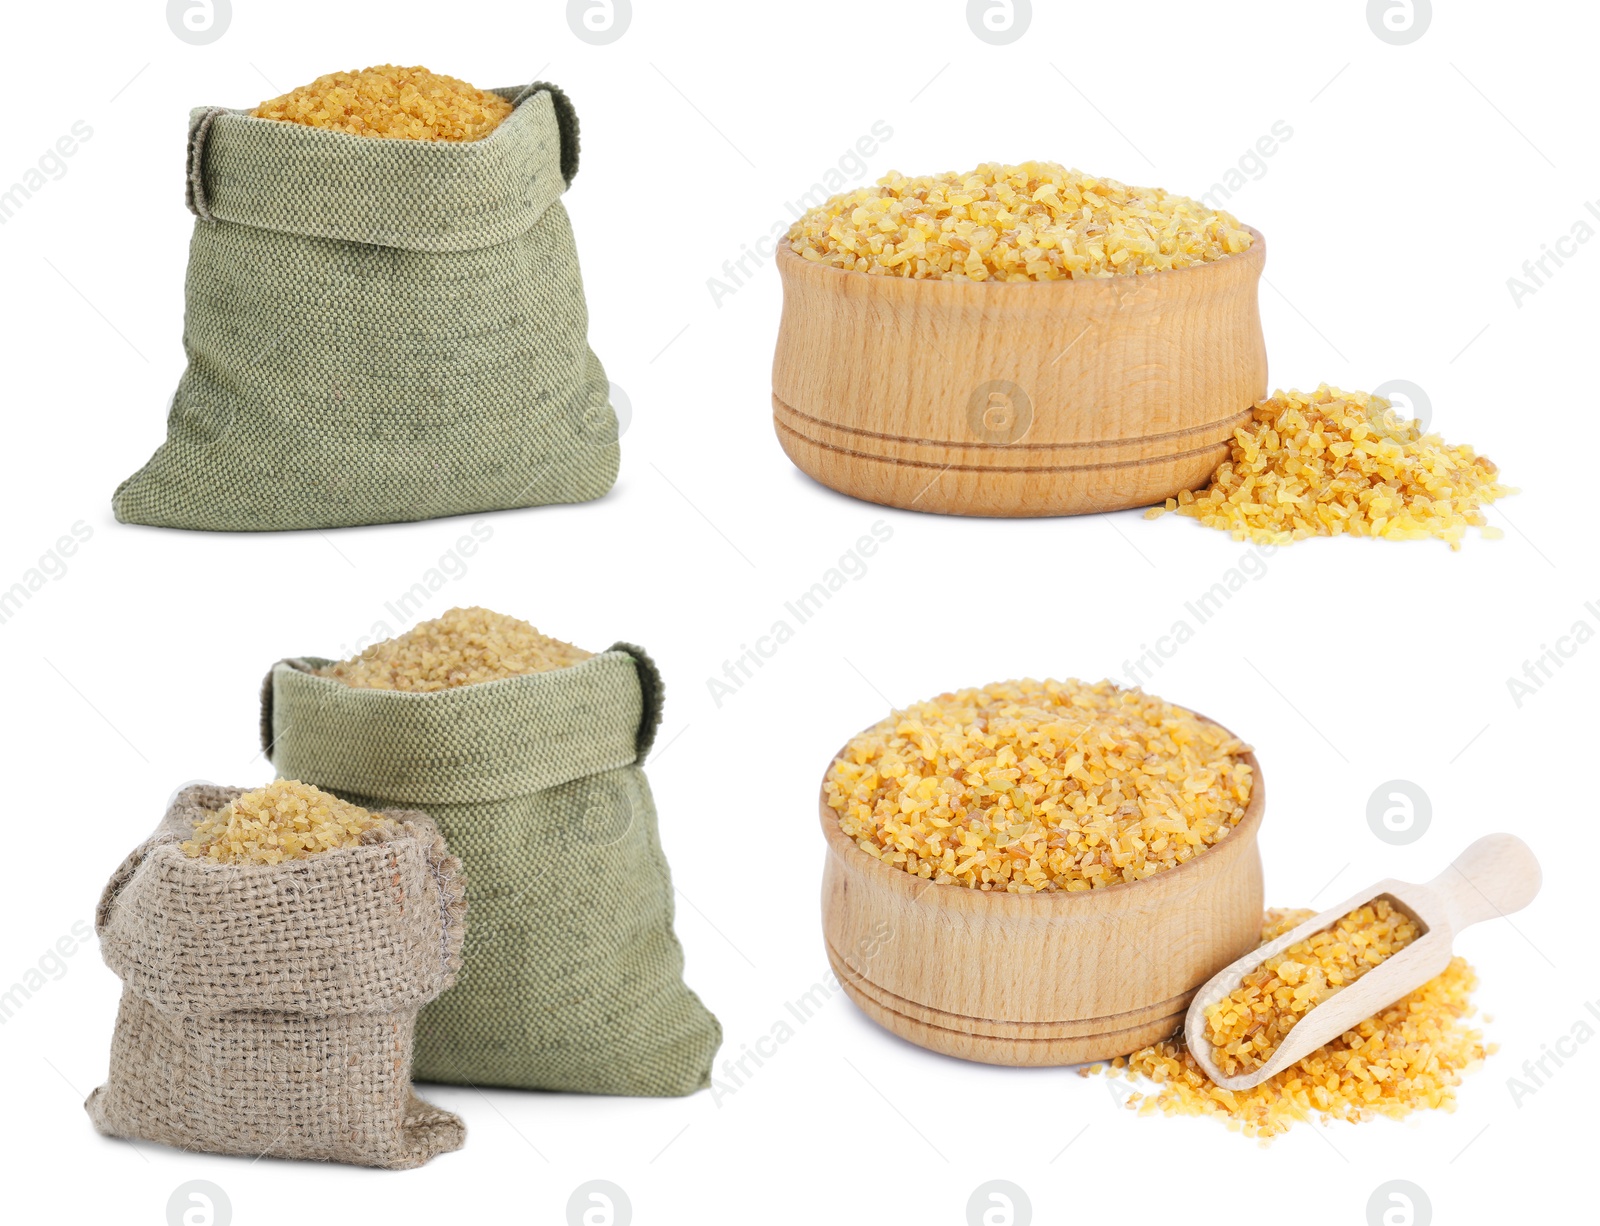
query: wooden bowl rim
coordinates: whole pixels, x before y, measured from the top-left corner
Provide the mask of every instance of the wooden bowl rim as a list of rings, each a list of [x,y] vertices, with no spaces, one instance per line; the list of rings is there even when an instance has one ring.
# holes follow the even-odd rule
[[[1124,881],[1089,891],[1041,891],[1030,894],[984,890],[948,883],[933,882],[884,863],[861,849],[840,827],[838,813],[827,805],[826,784],[833,765],[848,747],[848,741],[830,760],[818,792],[821,822],[830,853],[842,857],[846,868],[856,867],[868,874],[878,874],[885,888],[905,892],[914,890],[919,899],[938,889],[932,897],[939,905],[973,909],[1010,910],[1020,917],[1038,918],[1038,906],[1091,906],[1096,898],[1106,905],[1120,904],[1124,892],[1159,883],[1172,883],[1178,875],[1204,861],[1219,867],[1233,854],[1227,849],[1255,843],[1265,808],[1265,790],[1262,772],[1252,747],[1240,757],[1252,767],[1252,794],[1243,816],[1224,838],[1175,867],[1137,881]],[[1200,713],[1190,713],[1239,740],[1231,730]]]
[[[786,234],[777,244],[776,264],[783,278],[798,268],[816,269],[845,278],[857,278],[873,284],[901,285],[910,287],[949,287],[940,291],[953,294],[1017,291],[1024,294],[1038,289],[1085,293],[1128,284],[1159,283],[1160,279],[1236,266],[1242,262],[1256,264],[1258,274],[1265,261],[1266,237],[1256,228],[1241,223],[1241,228],[1253,236],[1252,246],[1245,251],[1185,268],[1169,269],[1133,277],[1071,278],[1043,281],[996,281],[952,280],[875,275],[852,269],[842,269],[828,264],[808,261],[794,251]],[[917,288],[899,291],[909,293],[920,292]]]

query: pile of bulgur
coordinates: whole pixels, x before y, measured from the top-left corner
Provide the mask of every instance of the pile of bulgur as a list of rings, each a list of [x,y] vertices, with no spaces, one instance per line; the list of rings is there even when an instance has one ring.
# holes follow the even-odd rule
[[[1180,1035],[1111,1062],[1079,1069],[1082,1076],[1102,1073],[1137,1085],[1153,1081],[1153,1091],[1133,1091],[1126,1105],[1142,1114],[1209,1115],[1223,1119],[1231,1130],[1266,1139],[1287,1131],[1296,1122],[1319,1117],[1359,1122],[1379,1116],[1401,1118],[1423,1108],[1453,1110],[1462,1075],[1495,1051],[1468,1022],[1476,1012],[1469,999],[1478,981],[1467,961],[1456,956],[1441,974],[1284,1071],[1249,1090],[1234,1092],[1217,1087],[1203,1072]],[[1315,914],[1308,910],[1268,910],[1264,919],[1263,942],[1272,940]]]
[[[291,780],[278,780],[265,787],[242,794],[221,809],[207,813],[196,825],[191,838],[179,844],[183,852],[193,858],[205,857],[215,863],[272,865],[334,849],[360,846],[368,832],[388,827],[387,820],[312,786]]]
[[[909,178],[893,171],[875,185],[837,195],[803,215],[788,232],[791,249],[805,259],[843,269],[916,279],[1030,281],[1137,275],[1193,266],[1248,250],[1254,237],[1230,214],[1158,188],[1133,187],[1051,163],[1030,161],[1017,165],[985,163],[971,171]]]
[[[439,618],[422,623],[395,638],[375,644],[353,658],[325,666],[317,672],[355,687],[414,692],[430,692],[563,668],[589,658],[592,653],[543,634],[527,622],[479,607],[451,609]]]
[[[1313,1009],[1413,942],[1420,933],[1414,919],[1387,899],[1379,898],[1344,915],[1331,927],[1292,944],[1244,976],[1239,986],[1205,1011],[1207,1036],[1213,1046],[1213,1061],[1223,1076],[1254,1072],[1267,1062],[1292,1028]]]
[[[1424,434],[1418,422],[1398,418],[1388,400],[1362,392],[1345,392],[1323,383],[1314,393],[1279,392],[1255,405],[1251,422],[1235,431],[1229,459],[1220,464],[1207,489],[1184,493],[1145,513],[1152,520],[1171,510],[1232,534],[1235,539],[1279,546],[1313,536],[1351,535],[1396,540],[1440,538],[1458,550],[1467,526],[1478,526],[1484,538],[1500,538],[1501,530],[1487,525],[1481,507],[1516,491],[1497,482],[1498,467],[1468,446],[1447,445],[1437,434]]]
[[[867,852],[885,863],[935,883],[1020,893],[1057,890],[1078,891],[1145,878],[1176,866],[1224,838],[1244,816],[1253,784],[1247,746],[1218,726],[1157,698],[1105,682],[1021,680],[947,694],[896,713],[850,741],[825,780],[826,804],[839,814],[840,828]]]
[[[513,111],[512,105],[497,94],[479,89],[457,78],[436,74],[421,66],[401,67],[386,64],[355,71],[327,74],[282,96],[262,102],[252,115],[364,136],[431,141],[475,141],[487,135]]]

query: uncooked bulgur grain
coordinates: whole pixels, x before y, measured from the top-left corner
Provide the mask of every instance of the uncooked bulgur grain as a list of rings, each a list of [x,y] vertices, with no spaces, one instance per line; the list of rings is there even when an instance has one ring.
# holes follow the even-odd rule
[[[252,113],[256,117],[290,122],[363,136],[431,141],[475,141],[487,135],[513,111],[512,105],[497,94],[479,89],[459,79],[430,72],[422,66],[402,67],[385,64],[354,71],[331,73],[279,97],[265,101]]]
[[[791,249],[805,259],[843,269],[914,279],[1032,281],[1136,275],[1194,266],[1248,250],[1254,237],[1230,214],[1158,188],[1132,187],[1046,161],[1017,164],[984,163],[971,171],[909,178],[893,171],[873,185],[834,196],[802,216],[788,232]]]
[[[1176,866],[1224,838],[1244,816],[1253,784],[1246,746],[1218,726],[1160,699],[1107,682],[1021,680],[945,694],[900,711],[850,741],[825,778],[826,803],[839,814],[840,828],[867,852],[885,863],[936,883],[1010,892],[1078,891],[1145,878]]]
[[[1467,961],[1455,956],[1441,974],[1279,1074],[1247,1091],[1226,1091],[1209,1080],[1179,1035],[1126,1057],[1080,1069],[1081,1076],[1102,1072],[1137,1085],[1150,1080],[1156,1089],[1131,1093],[1126,1105],[1142,1114],[1209,1115],[1224,1119],[1229,1129],[1266,1140],[1313,1116],[1359,1123],[1381,1115],[1399,1119],[1425,1107],[1453,1111],[1462,1074],[1496,1051],[1468,1021],[1476,1012],[1469,998],[1478,981]],[[1308,910],[1268,910],[1264,919],[1263,942],[1272,940],[1316,913]]]
[[[1246,974],[1238,987],[1205,1011],[1207,1036],[1213,1046],[1213,1061],[1223,1076],[1254,1072],[1268,1061],[1290,1031],[1307,1013],[1416,940],[1420,930],[1411,916],[1381,897],[1344,915],[1331,927],[1295,943]]]
[[[1313,394],[1280,391],[1255,405],[1251,422],[1235,430],[1228,459],[1218,467],[1207,489],[1184,492],[1145,513],[1150,520],[1172,511],[1261,544],[1283,545],[1313,536],[1351,535],[1396,540],[1440,538],[1458,550],[1467,526],[1478,526],[1484,538],[1499,538],[1500,530],[1487,526],[1481,507],[1516,491],[1497,482],[1498,467],[1468,446],[1447,445],[1437,434],[1423,434],[1420,423],[1397,417],[1389,400],[1362,392],[1345,392],[1323,383]]]
[[[265,787],[242,794],[221,809],[208,813],[195,827],[191,839],[179,845],[190,858],[205,857],[216,863],[272,865],[334,849],[361,845],[367,832],[387,827],[388,820],[299,781],[279,779]]]
[[[593,653],[542,634],[527,622],[479,607],[451,609],[439,618],[421,623],[398,637],[372,645],[354,658],[325,666],[317,672],[354,687],[417,692],[430,692],[562,668],[589,658]]]

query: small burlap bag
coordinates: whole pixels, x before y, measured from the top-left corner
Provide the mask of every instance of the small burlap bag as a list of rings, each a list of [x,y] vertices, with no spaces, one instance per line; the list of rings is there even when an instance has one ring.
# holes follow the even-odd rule
[[[418,1024],[414,1072],[417,1080],[626,1095],[683,1095],[709,1085],[711,1062],[722,1036],[717,1021],[682,980],[683,954],[673,929],[674,895],[648,783],[641,768],[661,720],[662,680],[647,655],[635,646],[622,644],[568,668],[421,694],[357,688],[314,673],[326,660],[297,658],[274,665],[263,688],[263,742],[279,771],[368,807],[426,807],[462,860],[471,885],[472,915],[459,983],[422,1011]]]
[[[572,229],[560,197],[578,169],[578,125],[571,104],[553,85],[497,90],[516,110],[481,141],[459,142],[374,138],[254,117],[244,111],[205,107],[191,113],[187,202],[196,215],[185,290],[184,346],[189,360],[168,413],[166,441],[112,498],[118,520],[166,527],[221,530],[319,529],[595,499],[610,490],[618,470],[617,425],[605,373],[587,343],[587,312]]]
[[[467,918],[461,870],[430,820],[420,813],[392,812],[393,828],[371,832],[371,843],[270,866],[216,864],[180,850],[203,811],[223,807],[243,789],[196,786],[181,791],[158,830],[119,866],[103,893],[95,921],[103,958],[124,983],[106,1082],[84,1104],[97,1129],[109,1135],[216,1153],[326,1160],[398,1169],[414,1167],[464,1144],[462,1120],[414,1097],[409,1072],[416,1012],[456,980]]]

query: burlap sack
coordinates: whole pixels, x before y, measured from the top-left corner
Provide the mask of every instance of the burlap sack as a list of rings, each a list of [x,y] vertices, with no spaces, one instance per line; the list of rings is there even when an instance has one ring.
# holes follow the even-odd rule
[[[226,530],[317,529],[594,499],[611,488],[618,469],[617,428],[604,371],[587,344],[587,313],[571,227],[560,198],[578,168],[577,116],[559,89],[542,83],[498,91],[518,107],[482,141],[456,143],[362,137],[208,107],[191,114],[188,200],[196,215],[186,285],[185,349],[190,361],[169,411],[167,442],[113,496],[118,520],[169,527]]]
[[[263,740],[279,771],[369,807],[425,806],[462,860],[469,878],[473,913],[459,982],[419,1017],[414,1072],[418,1080],[627,1095],[682,1095],[707,1086],[721,1031],[718,1022],[682,981],[683,954],[673,930],[673,891],[648,784],[641,769],[661,716],[661,679],[642,649],[620,645],[569,668],[429,693],[358,689],[311,672],[327,661],[295,658],[273,666],[263,690]]]
[[[461,870],[430,821],[420,813],[392,812],[399,829],[358,848],[340,849],[275,866],[221,865],[186,856],[179,848],[203,810],[220,808],[243,790],[198,785],[181,792],[161,825],[115,872],[103,894],[95,921],[103,958],[125,984],[111,1050],[109,1079],[84,1104],[98,1130],[109,1135],[217,1153],[327,1160],[390,1168],[411,1168],[463,1145],[465,1131],[460,1118],[415,1098],[409,1074],[416,1010],[455,981],[467,912]]]

